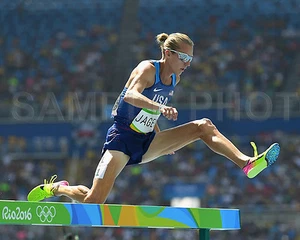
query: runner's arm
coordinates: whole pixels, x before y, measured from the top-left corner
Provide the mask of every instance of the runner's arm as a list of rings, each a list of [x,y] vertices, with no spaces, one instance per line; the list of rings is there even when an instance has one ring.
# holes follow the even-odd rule
[[[152,64],[148,62],[149,63],[142,63],[137,67],[135,75],[132,80],[131,79],[126,93],[123,100],[132,105],[140,108],[144,108],[156,110],[159,110],[160,106],[160,104],[148,98],[143,95],[142,94],[145,88],[152,86],[154,82],[155,70],[155,69]]]

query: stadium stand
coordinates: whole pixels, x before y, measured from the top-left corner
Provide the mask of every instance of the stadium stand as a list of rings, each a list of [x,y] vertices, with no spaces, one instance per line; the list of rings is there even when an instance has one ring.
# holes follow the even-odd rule
[[[240,93],[241,119],[231,124],[230,113],[220,126],[226,130],[226,134],[247,154],[252,154],[249,141],[255,141],[262,151],[270,142],[279,141],[282,149],[279,162],[255,179],[247,179],[237,167],[213,153],[201,141],[193,144],[171,156],[164,156],[155,162],[141,166],[128,167],[119,177],[107,202],[111,203],[159,205],[170,205],[170,200],[164,191],[168,185],[183,186],[187,183],[202,186],[201,205],[205,207],[239,207],[244,217],[241,232],[212,232],[212,240],[235,239],[300,240],[299,223],[300,143],[298,123],[300,114],[299,102],[300,86],[298,82],[300,58],[300,2],[296,0],[277,1],[241,0],[174,0],[156,1],[140,0],[135,15],[137,26],[132,44],[122,51],[129,62],[127,72],[142,59],[158,59],[160,52],[154,42],[155,35],[161,32],[187,32],[195,42],[195,57],[189,70],[184,74],[176,92],[175,105],[181,103],[183,110],[191,101],[186,92],[205,92],[212,96],[214,107],[218,102],[218,93],[225,93],[230,99],[230,94]],[[117,81],[113,71],[121,33],[124,27],[131,28],[121,24],[124,8],[131,1],[123,0],[63,0],[43,1],[1,0],[0,5],[0,78],[0,152],[1,158],[0,179],[0,198],[24,200],[30,188],[56,173],[61,178],[66,177],[73,184],[81,183],[89,186],[99,157],[106,130],[111,121],[106,117],[111,103],[107,98],[114,95],[125,80],[124,75],[114,87],[112,80]],[[159,230],[101,229],[76,228],[70,230],[79,234],[80,239],[140,239],[196,239],[197,232]],[[245,110],[247,98],[257,91],[265,93],[272,101],[277,114],[271,120],[279,118],[276,131],[244,129],[243,114]],[[0,239],[57,239],[64,234],[64,229],[57,227],[46,227],[0,226]],[[70,102],[75,92],[82,106],[90,92],[96,93],[97,112],[101,115],[97,121],[80,123],[80,116],[70,112]],[[284,103],[276,98],[280,93],[294,94],[295,98],[290,109],[295,121],[291,123],[290,119],[284,119]],[[258,121],[261,128],[271,129],[269,121]],[[50,107],[51,103],[57,105],[61,116]],[[66,201],[66,198],[54,198],[53,201]],[[171,125],[165,121],[161,121],[164,128]],[[228,102],[229,106],[237,104],[234,99]],[[258,113],[265,109],[258,103]]]

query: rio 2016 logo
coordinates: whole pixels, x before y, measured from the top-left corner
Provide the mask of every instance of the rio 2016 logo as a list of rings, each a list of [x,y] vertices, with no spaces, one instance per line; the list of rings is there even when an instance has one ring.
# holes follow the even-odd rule
[[[3,220],[14,221],[31,221],[33,217],[31,212],[31,208],[23,209],[19,207],[12,208],[12,207],[5,206],[2,210],[2,218]],[[56,215],[56,210],[54,206],[43,206],[39,205],[36,209],[36,215],[42,223],[51,223]]]
[[[7,220],[30,220],[32,219],[31,208],[29,208],[26,210],[21,210],[21,208],[19,207],[14,208],[16,209],[9,209],[9,207],[5,206],[2,211],[2,219]]]
[[[40,221],[44,223],[45,222],[51,223],[54,218],[56,215],[56,211],[55,207],[51,206],[50,207],[46,206],[38,206],[36,209],[36,213],[40,220]]]

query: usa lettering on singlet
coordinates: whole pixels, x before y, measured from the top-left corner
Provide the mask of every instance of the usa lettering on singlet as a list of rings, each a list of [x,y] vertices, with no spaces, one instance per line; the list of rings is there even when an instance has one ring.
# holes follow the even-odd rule
[[[125,87],[118,98],[113,108],[112,114],[115,119],[123,121],[125,118],[128,123],[130,128],[139,133],[148,133],[153,131],[158,119],[161,114],[159,110],[156,110],[144,108],[139,108],[132,105],[124,101],[124,97],[128,89]],[[151,60],[156,69],[155,80],[154,84],[150,87],[145,89],[142,94],[153,101],[158,103],[161,105],[167,105],[169,101],[173,96],[174,88],[176,84],[176,77],[174,73],[172,76],[172,83],[169,85],[164,85],[161,81],[159,74],[160,70],[160,65],[159,61],[155,61]]]
[[[157,111],[150,109],[144,108],[140,110],[140,111],[130,124],[130,127],[134,130],[141,133],[148,133],[153,131],[156,123],[161,114],[161,113],[158,109]],[[153,98],[152,100],[164,106],[167,105],[168,101],[168,96],[161,95],[157,93],[163,90],[162,88],[154,88],[153,91],[155,93]],[[174,93],[172,89],[170,92],[169,90],[169,95]]]

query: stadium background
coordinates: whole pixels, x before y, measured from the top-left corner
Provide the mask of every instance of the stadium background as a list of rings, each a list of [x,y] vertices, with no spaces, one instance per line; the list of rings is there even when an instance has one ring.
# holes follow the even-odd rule
[[[300,0],[154,0],[1,0],[0,5],[0,151],[1,157],[0,180],[0,198],[25,200],[28,192],[32,187],[54,174],[69,180],[71,184],[83,183],[90,186],[107,128],[111,123],[109,113],[116,96],[123,86],[131,69],[142,59],[160,59],[160,51],[154,41],[158,33],[185,32],[195,41],[194,59],[190,68],[183,74],[181,83],[176,90],[173,105],[179,109],[179,119],[176,124],[203,117],[208,117],[247,154],[253,154],[249,142],[254,140],[261,151],[274,141],[281,143],[282,152],[277,163],[254,179],[246,179],[242,172],[230,162],[212,152],[201,142],[194,143],[172,156],[165,156],[150,164],[129,167],[120,175],[108,200],[109,203],[160,205],[170,205],[170,199],[187,195],[200,198],[202,207],[219,207],[240,208],[242,213],[242,227],[241,231],[221,232],[212,232],[212,239],[238,239],[300,240],[300,193],[299,189],[300,179],[300,126],[300,54]],[[82,239],[126,239],[198,239],[195,231],[164,230],[67,228],[67,231],[75,232]],[[0,226],[0,239],[63,239],[63,229],[59,227]],[[162,119],[160,125],[162,129],[175,125]],[[68,201],[55,197],[52,201]]]

